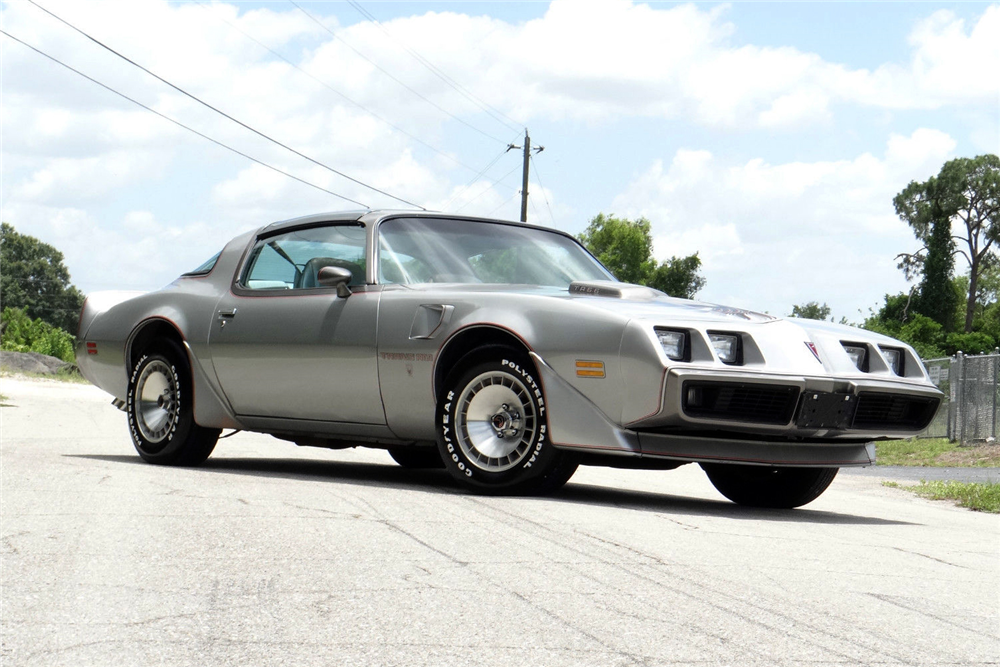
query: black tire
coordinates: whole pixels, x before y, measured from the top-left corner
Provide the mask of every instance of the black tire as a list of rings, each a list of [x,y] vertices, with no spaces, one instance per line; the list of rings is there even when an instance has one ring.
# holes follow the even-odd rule
[[[221,430],[201,427],[194,422],[191,372],[184,352],[172,342],[164,341],[140,357],[130,376],[126,404],[128,422],[133,444],[142,459],[152,464],[183,466],[195,466],[204,462],[213,451]]]
[[[551,471],[541,479],[533,490],[534,493],[542,495],[552,493],[562,488],[576,472],[579,466],[578,459],[567,452],[560,452],[560,456],[558,461]]]
[[[838,472],[839,468],[811,468],[777,467],[708,463],[702,463],[701,466],[716,489],[729,500],[741,505],[756,507],[791,509],[804,505],[818,498],[829,486]]]
[[[500,348],[494,348],[484,356],[467,356],[445,381],[437,405],[438,445],[445,467],[459,483],[469,490],[491,494],[533,494],[550,492],[563,485],[575,471],[576,463],[550,443],[541,387],[534,378],[535,367],[527,356]]]
[[[409,469],[441,469],[445,467],[444,463],[437,448],[408,446],[406,447],[397,447],[389,448],[388,452],[395,462],[404,468]]]

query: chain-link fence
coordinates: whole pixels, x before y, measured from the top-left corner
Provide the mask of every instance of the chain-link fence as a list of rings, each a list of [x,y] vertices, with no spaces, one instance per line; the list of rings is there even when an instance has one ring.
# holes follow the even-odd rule
[[[958,353],[955,357],[924,360],[931,380],[944,392],[944,401],[935,418],[921,437],[945,437],[963,444],[970,444],[996,438],[998,430],[998,408],[1000,396],[1000,352],[987,355],[968,356]]]

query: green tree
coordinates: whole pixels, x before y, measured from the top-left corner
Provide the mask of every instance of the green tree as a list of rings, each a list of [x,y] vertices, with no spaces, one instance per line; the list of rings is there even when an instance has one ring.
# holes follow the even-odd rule
[[[920,311],[945,317],[952,312],[950,284],[952,271],[945,254],[959,254],[965,258],[969,267],[969,286],[965,297],[964,332],[972,332],[980,276],[996,259],[994,247],[1000,235],[1000,156],[988,154],[972,158],[959,158],[945,163],[937,175],[922,183],[911,182],[894,200],[897,215],[911,226],[917,239],[924,243],[924,248],[911,255],[903,255],[902,265],[909,277],[918,271],[923,274],[920,298]],[[944,239],[950,234],[950,243]]]
[[[954,241],[951,235],[951,227],[949,222],[937,222],[932,225],[928,240],[926,257],[924,263],[923,278],[919,287],[919,297],[916,305],[919,312],[938,322],[947,330],[953,330],[956,321],[955,312],[956,307],[961,301],[960,295],[954,291],[952,277],[954,266]]]
[[[951,232],[950,204],[948,188],[944,187],[936,176],[923,183],[913,181],[892,200],[898,216],[911,226],[916,237],[925,244],[917,253],[909,254],[905,253],[897,256],[908,280],[922,276],[915,293],[911,293],[910,312],[920,313],[950,329],[954,321],[953,312],[958,301],[952,289],[955,247]]]
[[[605,215],[601,213],[591,220],[586,230],[579,236],[579,240],[620,280],[634,284],[645,284],[645,280],[656,267],[652,254],[651,224],[645,217],[634,221]]]
[[[31,319],[38,319],[75,335],[79,316],[84,300],[84,295],[70,283],[70,275],[63,263],[63,254],[50,245],[46,244],[31,236],[20,234],[7,222],[0,225],[0,307],[23,309]]]
[[[825,302],[821,305],[814,301],[807,302],[809,303],[798,305],[793,305],[791,317],[816,320],[826,320],[830,317],[831,309]]]
[[[969,333],[961,332],[949,332],[938,322],[918,312],[914,312],[907,307],[911,304],[909,293],[902,293],[895,295],[886,295],[883,307],[863,322],[862,328],[896,338],[912,346],[923,359],[954,355],[958,350],[970,354],[980,354],[990,352],[995,348],[1000,332],[1000,304],[990,304],[977,321],[977,331]],[[967,277],[959,277],[952,282],[957,293],[967,285]]]
[[[671,296],[690,299],[705,285],[705,279],[700,274],[701,261],[697,253],[683,257],[674,256],[664,262],[658,264],[652,254],[651,222],[644,218],[633,220],[597,214],[578,238],[619,280],[630,283],[644,285],[660,290]]]
[[[699,274],[701,261],[697,253],[684,257],[674,256],[657,266],[647,278],[645,284],[650,287],[657,289],[671,296],[682,298],[692,299],[695,295],[705,284],[705,278]]]

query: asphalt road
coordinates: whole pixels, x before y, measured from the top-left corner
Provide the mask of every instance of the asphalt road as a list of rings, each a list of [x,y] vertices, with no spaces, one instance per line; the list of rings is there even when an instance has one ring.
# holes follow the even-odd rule
[[[123,417],[100,391],[86,386],[1,379],[0,392],[8,396],[0,424],[2,574],[0,663],[10,666],[275,665],[979,665],[1000,663],[1000,519],[880,486],[878,478],[842,474],[824,496],[800,511],[742,509],[723,500],[694,465],[668,472],[583,469],[563,491],[550,498],[485,498],[460,494],[443,472],[412,473],[395,466],[384,452],[303,450],[265,436],[241,434],[222,442],[202,469],[169,469],[142,464],[133,452]]]

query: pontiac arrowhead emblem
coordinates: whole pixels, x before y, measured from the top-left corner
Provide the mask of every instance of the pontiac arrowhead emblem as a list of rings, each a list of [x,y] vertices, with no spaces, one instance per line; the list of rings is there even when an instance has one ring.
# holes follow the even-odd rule
[[[809,341],[806,341],[805,344],[812,353],[818,362],[822,363],[815,344]]]

